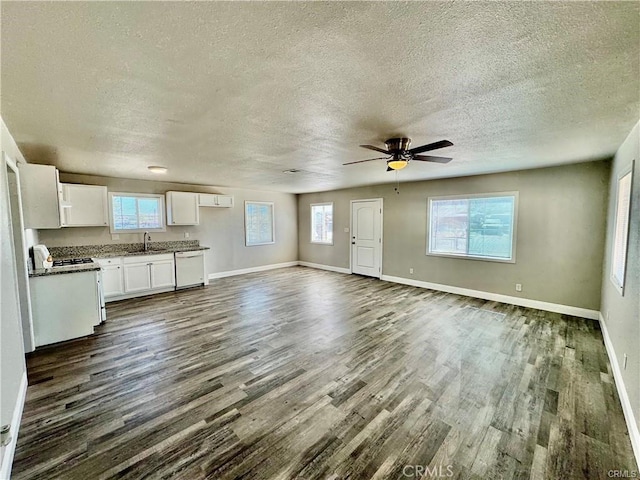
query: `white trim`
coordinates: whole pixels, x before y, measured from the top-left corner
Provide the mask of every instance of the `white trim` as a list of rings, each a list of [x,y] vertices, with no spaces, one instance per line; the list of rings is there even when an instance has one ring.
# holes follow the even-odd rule
[[[105,297],[105,303],[134,298],[170,292],[176,291],[176,286],[171,286],[169,287],[161,288],[150,290],[145,290],[137,292],[131,292],[113,296]]]
[[[208,279],[210,280],[232,276],[240,275],[282,268],[296,266],[300,263],[297,261],[291,261],[293,262],[288,262],[276,264],[265,265],[243,269],[211,273],[208,275]]]
[[[618,360],[602,314],[600,312],[599,317],[599,321],[601,328],[607,353],[608,354],[618,394],[620,399],[630,438],[637,464],[640,466],[640,432],[631,405],[623,378],[620,369]]]
[[[331,266],[331,265],[318,264],[314,263],[299,261],[298,265],[306,267],[324,270],[340,273],[347,274],[352,274],[351,270],[348,268]]]
[[[11,431],[10,429],[11,441],[4,449],[0,471],[0,479],[9,479],[15,451],[23,409],[25,401],[28,384],[26,370],[23,375],[17,397],[11,422]]]
[[[381,280],[413,286],[483,299],[493,301],[542,310],[596,320],[598,321],[599,311],[570,306],[540,301],[531,299],[516,297],[500,294],[475,290],[452,286],[392,276],[383,275]]]

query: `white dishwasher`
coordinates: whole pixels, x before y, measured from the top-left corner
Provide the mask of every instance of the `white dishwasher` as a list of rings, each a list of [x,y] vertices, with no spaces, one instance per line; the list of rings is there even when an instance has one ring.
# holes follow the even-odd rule
[[[204,271],[204,250],[198,250],[194,251],[175,252],[176,289],[190,287],[205,284]]]

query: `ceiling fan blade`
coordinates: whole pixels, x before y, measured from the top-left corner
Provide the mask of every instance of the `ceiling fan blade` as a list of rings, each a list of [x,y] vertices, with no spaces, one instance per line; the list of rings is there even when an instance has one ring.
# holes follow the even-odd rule
[[[372,145],[360,145],[360,147],[361,147],[376,151],[390,155],[392,154],[386,150],[380,148]]]
[[[389,167],[388,167],[386,171],[389,172],[389,171],[393,171],[393,169]]]
[[[446,163],[450,162],[453,158],[435,156],[423,155],[414,155],[412,159],[413,160],[431,162],[442,163]]]
[[[409,150],[411,152],[415,154],[442,148],[450,146],[453,146],[453,143],[447,140],[442,140],[437,142],[413,148]]]
[[[387,159],[389,157],[378,157],[380,158],[375,158],[363,160],[351,162],[345,163],[342,165],[348,165],[360,163],[366,162],[383,159]]]

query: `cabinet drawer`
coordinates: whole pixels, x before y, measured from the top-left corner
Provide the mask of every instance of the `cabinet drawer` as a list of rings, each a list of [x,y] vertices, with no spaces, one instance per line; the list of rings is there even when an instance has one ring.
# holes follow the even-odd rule
[[[151,263],[168,260],[173,261],[174,256],[171,252],[170,254],[144,255],[128,256],[123,258],[124,264]]]
[[[93,260],[98,263],[101,267],[110,266],[121,265],[122,263],[122,258],[120,257],[114,257],[110,258],[94,258]]]

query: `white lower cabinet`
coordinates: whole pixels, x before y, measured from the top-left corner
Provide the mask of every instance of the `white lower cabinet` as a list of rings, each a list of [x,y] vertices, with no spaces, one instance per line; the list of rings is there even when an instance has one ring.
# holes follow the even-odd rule
[[[98,271],[77,272],[30,277],[29,279],[34,337],[36,347],[64,341],[89,335],[93,333],[93,327],[101,322],[101,308],[98,289]]]
[[[95,262],[99,263],[102,268],[102,277],[103,293],[106,300],[112,297],[124,295],[124,285],[122,261],[122,257],[112,257],[110,258],[93,258]]]
[[[151,288],[162,288],[175,286],[175,270],[174,261],[172,258],[171,260],[157,261],[150,265],[150,270]]]
[[[102,266],[103,286],[105,299],[109,301],[157,292],[175,288],[175,263],[173,254],[158,254],[156,255],[146,255],[93,259]]]
[[[137,263],[133,264],[124,264],[124,281],[125,293],[130,293],[151,290],[150,264],[146,263]]]

